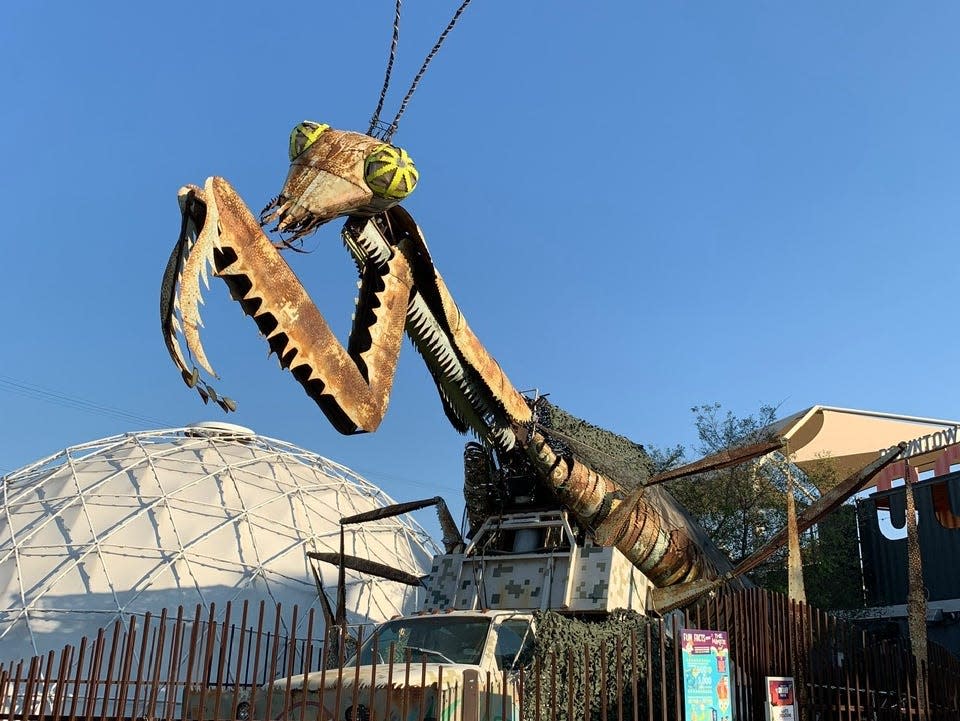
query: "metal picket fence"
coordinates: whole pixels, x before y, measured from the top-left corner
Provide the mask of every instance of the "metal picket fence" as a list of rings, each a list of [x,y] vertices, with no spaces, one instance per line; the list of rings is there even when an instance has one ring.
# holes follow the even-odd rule
[[[727,631],[730,645],[733,718],[739,721],[764,719],[764,677],[793,676],[797,683],[802,718],[814,720],[960,719],[960,660],[932,643],[927,661],[917,667],[905,641],[878,639],[853,624],[770,592],[755,589],[721,594],[666,619],[653,619],[610,640],[579,643],[539,652],[523,669],[492,672],[447,668],[410,653],[396,661],[391,647],[387,662],[365,667],[350,662],[351,651],[370,629],[352,628],[350,637],[324,633],[323,622],[311,609],[304,619],[299,610],[244,603],[238,608],[183,610],[120,620],[91,637],[41,657],[0,663],[0,719],[166,720],[267,719],[370,721],[582,721],[680,721],[684,714],[679,634],[682,627]],[[283,631],[301,628],[297,637]]]

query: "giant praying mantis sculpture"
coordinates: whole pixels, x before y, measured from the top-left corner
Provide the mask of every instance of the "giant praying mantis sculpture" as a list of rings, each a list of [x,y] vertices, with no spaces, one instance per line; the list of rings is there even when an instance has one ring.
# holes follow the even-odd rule
[[[262,212],[263,223],[272,222],[293,241],[336,217],[347,217],[341,236],[356,263],[360,277],[357,310],[346,348],[342,345],[250,210],[224,178],[208,178],[203,189],[190,185],[179,190],[182,230],[163,279],[161,318],[166,345],[186,382],[230,410],[233,402],[219,396],[187,362],[179,340],[181,332],[196,363],[214,376],[199,337],[200,279],[207,280],[208,267],[226,283],[234,299],[256,323],[283,367],[289,370],[338,431],[346,434],[375,431],[385,414],[404,330],[408,334],[432,375],[448,418],[460,432],[470,431],[501,450],[523,449],[543,482],[601,545],[615,545],[660,588],[716,574],[714,569],[683,528],[669,529],[657,509],[644,498],[643,487],[629,494],[570,453],[556,453],[536,424],[531,408],[471,330],[434,265],[419,227],[398,203],[414,189],[419,175],[405,151],[375,138],[306,121],[295,127],[290,138],[290,168],[282,192]]]

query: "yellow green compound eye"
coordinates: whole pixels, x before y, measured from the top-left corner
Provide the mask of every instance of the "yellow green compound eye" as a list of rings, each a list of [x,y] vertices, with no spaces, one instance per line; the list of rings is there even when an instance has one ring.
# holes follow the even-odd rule
[[[291,132],[289,142],[289,159],[292,161],[312,145],[323,132],[329,129],[329,125],[317,123],[313,121],[303,121],[296,126]]]
[[[402,149],[385,144],[379,146],[366,158],[365,165],[364,179],[371,190],[378,196],[394,200],[401,200],[407,197],[415,188],[419,178],[419,174],[408,154]]]

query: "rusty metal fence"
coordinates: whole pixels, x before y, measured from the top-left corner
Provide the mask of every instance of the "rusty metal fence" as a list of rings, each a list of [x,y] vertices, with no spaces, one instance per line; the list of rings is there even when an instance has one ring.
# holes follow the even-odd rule
[[[577,720],[678,721],[684,717],[679,632],[682,627],[722,630],[729,632],[734,720],[764,719],[764,676],[794,676],[804,719],[960,719],[960,662],[945,650],[931,643],[928,661],[916,669],[906,641],[877,639],[854,625],[767,591],[751,590],[721,595],[665,620],[654,620],[611,641],[594,644],[588,641],[539,653],[522,670],[489,672],[445,667],[409,653],[397,663],[391,647],[387,662],[362,668],[349,660],[351,646],[363,640],[364,629],[351,629],[354,638],[324,638],[323,623],[315,614],[264,606],[227,607],[218,621],[216,608],[132,617],[44,657],[0,663],[0,719],[168,719],[331,719],[349,721],[572,721]]]
[[[806,604],[793,602],[783,595],[755,589],[717,596],[685,612],[687,626],[728,630],[733,661],[735,705],[738,719],[764,719],[764,676],[793,676],[797,682],[799,702],[809,719],[960,719],[960,661],[947,650],[931,641],[927,661],[918,670],[906,639],[880,639],[863,630],[854,622],[842,620]]]

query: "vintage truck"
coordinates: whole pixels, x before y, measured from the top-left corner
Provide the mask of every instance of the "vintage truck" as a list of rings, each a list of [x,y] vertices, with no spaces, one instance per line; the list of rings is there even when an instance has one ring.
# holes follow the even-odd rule
[[[341,668],[277,679],[254,698],[251,718],[314,721],[366,721],[374,708],[376,718],[385,721],[506,721],[519,718],[518,670],[529,665],[534,653],[533,611],[549,609],[602,618],[615,609],[643,609],[650,583],[616,548],[600,546],[578,535],[565,511],[549,510],[505,514],[487,519],[462,549],[436,556],[430,575],[424,579],[426,595],[418,614],[393,619],[377,627],[360,648]]]
[[[532,615],[513,611],[454,611],[446,613],[426,613],[396,618],[378,626],[343,667],[275,680],[254,700],[252,719],[290,718],[299,721],[367,721],[374,716],[385,721],[427,720],[440,721],[504,721],[520,718],[515,702],[518,670],[529,663],[533,652]]]
[[[529,664],[534,652],[533,612],[548,609],[581,616],[605,617],[615,609],[643,610],[650,583],[616,548],[599,546],[578,534],[564,511],[550,510],[507,514],[487,520],[464,547],[435,557],[430,575],[423,579],[425,595],[418,613],[393,619],[366,632],[359,651],[337,668],[279,677],[238,700],[235,716],[232,698],[205,693],[201,711],[199,687],[184,691],[184,719],[293,719],[297,721],[366,721],[374,708],[378,721],[506,721],[519,718],[517,670]]]

